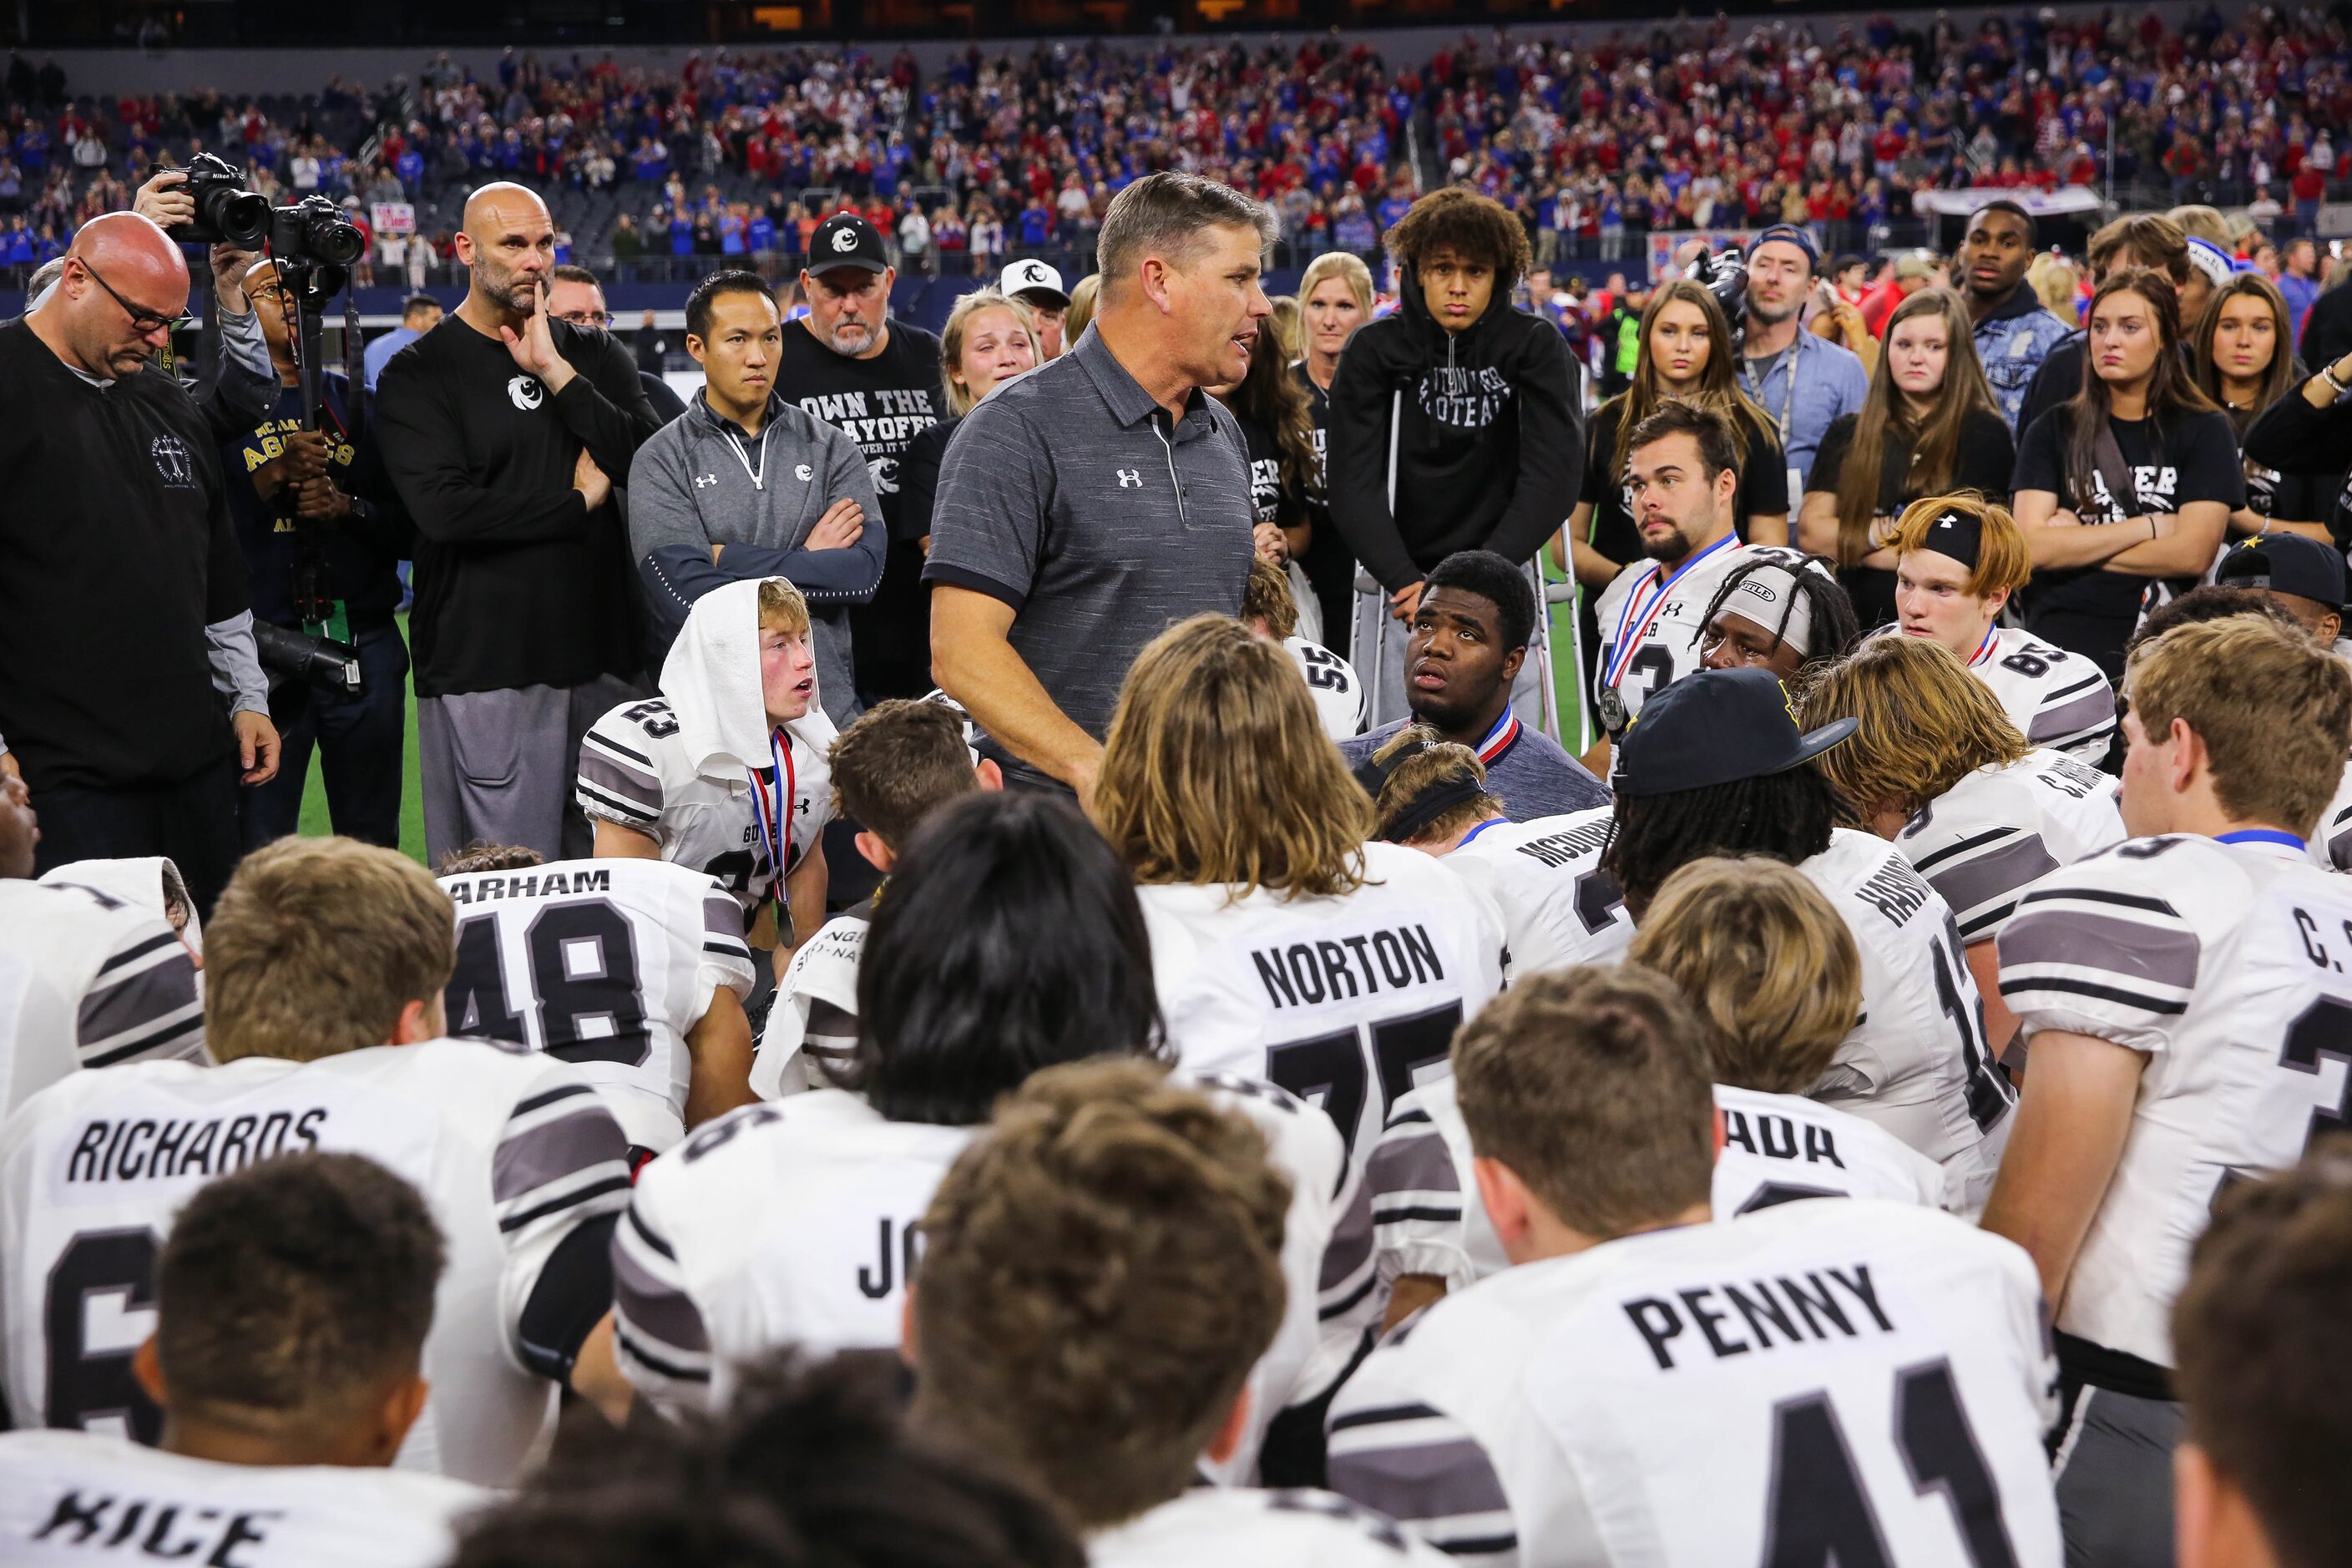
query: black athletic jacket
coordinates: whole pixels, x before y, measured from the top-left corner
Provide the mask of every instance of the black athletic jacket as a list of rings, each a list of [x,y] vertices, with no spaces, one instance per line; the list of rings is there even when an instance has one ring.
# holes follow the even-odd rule
[[[1391,592],[1412,584],[1449,552],[1484,547],[1519,563],[1528,561],[1573,509],[1580,486],[1584,443],[1571,393],[1576,382],[1565,338],[1552,323],[1512,309],[1504,296],[1459,335],[1449,335],[1429,314],[1417,289],[1407,283],[1396,312],[1360,328],[1342,353],[1330,393],[1328,476],[1330,517],[1356,557]],[[1395,507],[1388,490],[1394,421]]]

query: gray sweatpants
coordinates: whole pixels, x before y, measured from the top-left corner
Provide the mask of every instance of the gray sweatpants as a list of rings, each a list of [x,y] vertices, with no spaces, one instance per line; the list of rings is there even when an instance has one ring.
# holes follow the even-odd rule
[[[1410,627],[1394,618],[1386,591],[1362,592],[1360,585],[1370,579],[1360,572],[1349,658],[1362,680],[1368,683],[1369,710],[1367,731],[1408,716],[1404,666]],[[1549,616],[1539,597],[1534,637],[1513,685],[1511,699],[1516,714],[1529,728],[1541,728],[1545,704],[1543,649],[1549,642]]]
[[[551,859],[586,858],[592,849],[592,829],[572,801],[579,748],[586,731],[613,706],[649,694],[617,677],[605,676],[572,688],[537,686],[420,699],[417,705],[420,775],[428,863],[437,867],[446,854],[476,842],[528,846]]]
[[[2150,1399],[2085,1386],[2075,1399],[2055,1460],[2055,1489],[2068,1568],[2172,1568],[2175,1561],[2171,1457],[2183,1434],[2182,1406],[2173,1402]]]

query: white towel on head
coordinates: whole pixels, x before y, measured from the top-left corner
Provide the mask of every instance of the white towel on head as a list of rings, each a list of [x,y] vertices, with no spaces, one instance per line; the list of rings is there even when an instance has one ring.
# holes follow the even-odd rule
[[[202,935],[199,916],[174,863],[166,856],[81,860],[57,867],[38,879],[44,883],[85,886],[169,921],[169,907],[174,901],[184,910],[187,921],[182,935],[193,952],[202,952]]]
[[[696,601],[666,660],[658,684],[679,726],[681,740],[697,772],[726,775],[740,768],[766,769],[772,765],[770,731],[761,684],[758,595],[761,582],[777,579],[741,579],[718,587]],[[786,725],[789,731],[823,756],[837,733],[818,699],[812,669],[812,698],[806,715]]]

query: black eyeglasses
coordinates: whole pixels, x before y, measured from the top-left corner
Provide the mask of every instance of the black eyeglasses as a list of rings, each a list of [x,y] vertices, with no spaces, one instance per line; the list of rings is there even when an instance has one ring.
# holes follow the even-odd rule
[[[610,311],[578,310],[574,311],[557,313],[554,319],[561,320],[576,326],[609,328],[614,319]]]
[[[187,319],[184,314],[162,315],[134,305],[111,288],[86,258],[79,258],[82,268],[125,311],[134,331],[143,336],[161,329],[173,328]]]

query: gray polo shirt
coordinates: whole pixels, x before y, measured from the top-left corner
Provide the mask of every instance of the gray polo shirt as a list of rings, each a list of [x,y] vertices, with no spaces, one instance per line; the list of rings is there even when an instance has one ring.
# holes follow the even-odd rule
[[[1105,736],[1126,671],[1144,645],[1172,623],[1201,612],[1237,615],[1251,562],[1254,510],[1244,437],[1232,414],[1198,390],[1176,423],[1118,363],[1091,326],[1068,353],[998,388],[961,422],[942,461],[925,580],[989,595],[1017,612],[1008,639],[1065,715],[1097,739]],[[1029,783],[1043,779],[984,737],[982,750]]]

